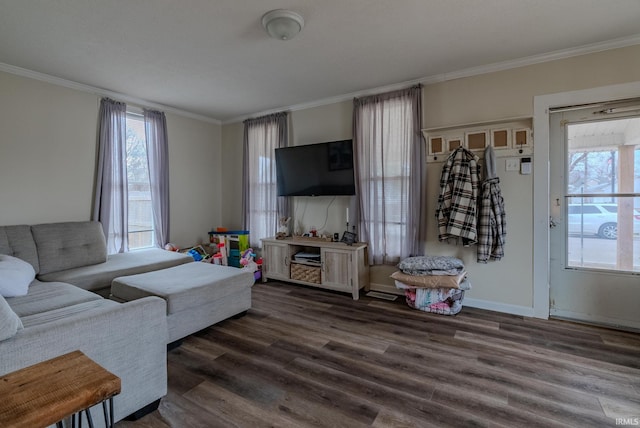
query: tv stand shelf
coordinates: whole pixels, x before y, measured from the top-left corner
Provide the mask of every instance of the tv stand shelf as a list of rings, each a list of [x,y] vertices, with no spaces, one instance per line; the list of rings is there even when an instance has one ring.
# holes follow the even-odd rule
[[[299,239],[294,237],[283,239],[268,238],[262,239],[263,247],[263,269],[262,274],[263,280],[272,279],[312,286],[331,290],[351,293],[354,300],[358,300],[360,288],[369,289],[369,271],[367,249],[367,244],[361,242],[350,245],[340,242],[333,242],[318,240]],[[320,262],[300,260],[295,260],[294,255],[301,252],[310,253],[316,253],[320,255]]]

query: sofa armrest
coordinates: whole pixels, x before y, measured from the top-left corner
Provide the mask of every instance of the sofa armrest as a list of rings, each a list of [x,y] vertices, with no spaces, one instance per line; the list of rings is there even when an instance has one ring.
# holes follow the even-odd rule
[[[119,420],[167,394],[167,386],[166,345],[167,341],[166,302],[154,296],[114,306],[110,305],[73,315],[54,321],[20,330],[14,337],[0,342],[0,375],[5,374],[78,349],[109,371],[121,378],[122,392],[114,398],[115,419]]]

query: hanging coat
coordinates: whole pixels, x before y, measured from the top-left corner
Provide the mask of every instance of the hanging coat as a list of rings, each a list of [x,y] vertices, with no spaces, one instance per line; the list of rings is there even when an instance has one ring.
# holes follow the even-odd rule
[[[490,260],[500,260],[504,255],[504,247],[506,240],[506,218],[504,206],[504,202],[499,185],[500,181],[496,172],[496,163],[493,148],[490,146],[485,149],[485,180],[482,182],[479,203],[477,255],[477,261],[481,263],[486,263]]]
[[[439,231],[439,240],[444,241],[450,238],[461,238],[465,246],[476,243],[477,239],[476,220],[477,211],[476,207],[480,183],[481,167],[477,156],[465,148],[459,146],[448,158],[444,163],[440,183],[440,192],[436,211],[436,215]]]

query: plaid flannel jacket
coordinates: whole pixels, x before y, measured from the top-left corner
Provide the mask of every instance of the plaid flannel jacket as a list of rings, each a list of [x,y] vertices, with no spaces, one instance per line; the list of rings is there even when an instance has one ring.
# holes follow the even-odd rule
[[[504,247],[506,240],[506,224],[504,202],[499,185],[499,177],[486,179],[482,184],[481,189],[481,195],[479,205],[479,213],[477,233],[478,233],[477,261],[481,263],[486,263],[490,260],[500,260],[504,255]]]
[[[476,207],[480,183],[481,167],[478,156],[461,146],[453,152],[444,163],[440,183],[440,192],[437,205],[436,214],[439,231],[439,240],[443,241],[452,238],[462,238],[464,245],[477,243],[476,216]]]

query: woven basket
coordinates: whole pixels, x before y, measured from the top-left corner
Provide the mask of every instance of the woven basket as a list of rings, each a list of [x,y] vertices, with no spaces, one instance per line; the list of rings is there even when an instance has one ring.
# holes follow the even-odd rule
[[[321,284],[321,268],[319,267],[309,266],[301,264],[293,263],[291,266],[291,279],[293,279],[312,283]]]

